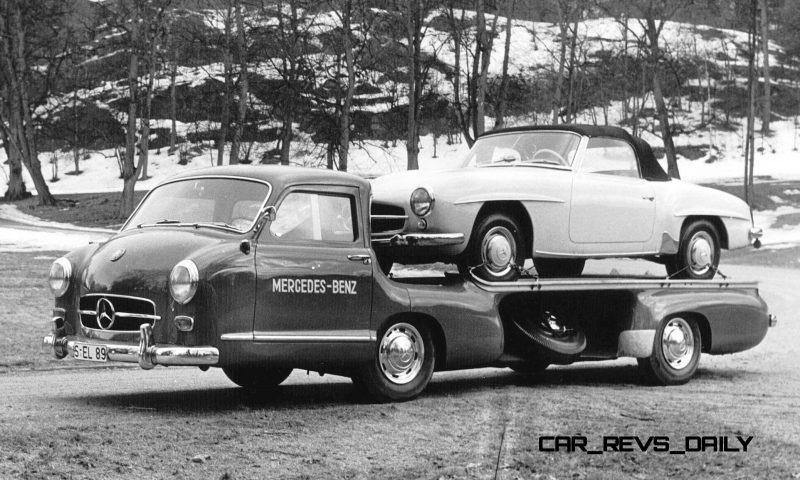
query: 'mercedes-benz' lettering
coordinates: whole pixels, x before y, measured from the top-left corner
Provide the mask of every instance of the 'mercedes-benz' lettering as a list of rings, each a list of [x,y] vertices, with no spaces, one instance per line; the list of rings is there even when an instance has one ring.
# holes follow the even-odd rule
[[[272,282],[272,293],[318,294],[357,295],[357,281],[353,280],[331,280],[327,281],[322,279],[273,278]]]

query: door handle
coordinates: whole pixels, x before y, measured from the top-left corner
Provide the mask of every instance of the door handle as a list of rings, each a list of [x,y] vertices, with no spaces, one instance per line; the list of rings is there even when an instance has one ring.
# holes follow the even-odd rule
[[[650,201],[652,201],[656,198],[653,196],[642,196],[642,200],[643,199]]]
[[[353,255],[348,255],[348,260],[353,261],[360,261],[364,264],[367,265],[371,263],[371,259],[370,255],[364,254],[351,254]]]

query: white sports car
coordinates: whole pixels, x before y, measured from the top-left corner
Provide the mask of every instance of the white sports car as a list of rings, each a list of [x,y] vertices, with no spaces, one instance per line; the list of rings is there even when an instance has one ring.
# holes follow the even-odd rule
[[[476,267],[473,271],[487,280],[503,281],[516,278],[526,258],[532,258],[539,276],[579,276],[587,258],[634,257],[650,259],[664,264],[671,278],[709,279],[715,275],[721,250],[760,245],[761,230],[753,228],[750,207],[730,194],[669,178],[655,159],[650,145],[617,127],[566,125],[516,128],[486,133],[477,140],[458,169],[442,171],[412,171],[382,176],[373,181],[372,225],[373,244],[385,269],[394,262],[411,263],[454,261],[464,270]]]

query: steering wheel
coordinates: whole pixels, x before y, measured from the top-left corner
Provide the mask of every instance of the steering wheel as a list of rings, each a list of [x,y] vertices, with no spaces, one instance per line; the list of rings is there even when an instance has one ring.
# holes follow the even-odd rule
[[[551,149],[542,148],[536,151],[535,154],[531,157],[531,161],[535,161],[538,157],[543,156],[550,156],[555,158],[557,164],[564,165],[568,165],[567,161],[557,152]]]

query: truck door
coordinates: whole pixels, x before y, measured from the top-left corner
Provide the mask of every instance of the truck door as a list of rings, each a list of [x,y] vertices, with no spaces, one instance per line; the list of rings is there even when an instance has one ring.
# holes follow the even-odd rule
[[[360,223],[368,212],[361,212],[358,188],[352,187],[314,185],[289,188],[276,203],[276,220],[265,225],[259,237],[256,255],[257,293],[254,323],[254,341],[259,342],[284,343],[354,343],[371,341],[370,326],[372,295],[372,262],[369,239],[364,238],[364,229]]]

